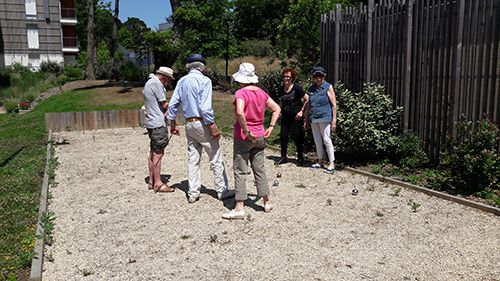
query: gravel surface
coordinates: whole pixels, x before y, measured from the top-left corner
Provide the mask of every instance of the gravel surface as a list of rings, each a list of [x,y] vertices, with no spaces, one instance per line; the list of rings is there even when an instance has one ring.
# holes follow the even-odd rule
[[[174,136],[163,160],[162,173],[170,177],[169,184],[177,188],[174,193],[156,194],[146,189],[148,141],[143,128],[60,133],[69,143],[55,147],[59,163],[56,173],[57,185],[50,188],[52,195],[49,208],[55,215],[54,243],[45,252],[43,280],[500,280],[500,217],[412,191],[383,183],[345,171],[338,171],[333,175],[298,167],[291,163],[275,167],[271,158],[266,161],[269,182],[273,184],[278,172],[282,173],[278,187],[272,187],[272,201],[275,207],[271,213],[264,213],[261,200],[251,195],[246,208],[247,218],[243,221],[224,221],[220,216],[235,204],[233,198],[222,202],[217,200],[206,154],[202,159],[202,182],[205,187],[200,201],[190,205],[186,199],[186,140],[182,131],[180,137]],[[222,139],[222,145],[229,177],[232,184],[232,139]],[[249,192],[254,195],[256,191],[249,176]],[[350,195],[353,185],[360,189],[357,196]],[[268,157],[278,157],[278,153],[268,149]]]

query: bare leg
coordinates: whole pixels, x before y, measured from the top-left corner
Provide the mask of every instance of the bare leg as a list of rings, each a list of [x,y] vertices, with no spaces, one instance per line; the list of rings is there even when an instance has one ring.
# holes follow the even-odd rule
[[[234,210],[236,211],[240,211],[244,209],[244,201],[238,200],[236,200],[236,205]]]
[[[154,186],[156,189],[162,186],[161,176],[160,171],[161,173],[161,161],[164,154],[164,150],[158,150],[152,152],[151,162],[153,175]]]
[[[153,153],[151,150],[148,159],[148,164],[149,176],[148,185],[148,189],[153,189],[153,183],[154,185],[153,177],[154,179],[153,166],[153,160],[152,162]]]

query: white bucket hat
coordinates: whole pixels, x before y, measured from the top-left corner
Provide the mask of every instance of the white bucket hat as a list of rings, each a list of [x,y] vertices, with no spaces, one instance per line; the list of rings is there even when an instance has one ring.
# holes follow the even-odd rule
[[[173,79],[174,79],[173,72],[174,71],[170,68],[166,67],[161,66],[163,67],[161,67],[157,70],[156,71],[157,74],[161,74],[169,77]]]
[[[245,84],[253,84],[258,83],[258,77],[255,73],[255,68],[253,64],[249,63],[243,63],[241,64],[240,64],[238,72],[234,73],[232,76],[234,80],[234,81]]]

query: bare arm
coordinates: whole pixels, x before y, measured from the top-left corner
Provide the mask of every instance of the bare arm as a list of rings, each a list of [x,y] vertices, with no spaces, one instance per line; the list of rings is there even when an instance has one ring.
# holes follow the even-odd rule
[[[309,125],[308,114],[309,116],[310,105],[309,98],[308,94],[305,94],[304,97],[305,100],[307,100],[307,102],[305,102],[303,106],[304,114],[304,128],[306,128],[307,129]]]
[[[330,85],[330,86],[327,93],[332,107],[332,117],[333,117],[331,125],[332,126],[332,130],[335,130],[336,128],[336,114],[337,110],[336,103],[336,96],[334,91],[333,86]]]
[[[273,112],[272,115],[270,123],[268,128],[265,132],[264,138],[265,137],[266,138],[270,136],[276,124],[281,112],[281,108],[279,106],[273,99],[269,97],[266,103],[266,107],[272,111]]]
[[[301,119],[304,115],[305,117],[305,112],[307,108],[309,100],[307,99],[309,99],[307,94],[304,94],[303,98],[302,96],[303,105],[301,109],[297,114],[295,118],[297,121]]]

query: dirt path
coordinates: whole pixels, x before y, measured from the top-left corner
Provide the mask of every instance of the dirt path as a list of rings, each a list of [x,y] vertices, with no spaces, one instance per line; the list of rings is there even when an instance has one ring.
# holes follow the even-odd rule
[[[146,160],[148,149],[148,139],[142,128],[63,133],[69,144],[55,147],[59,163],[56,173],[57,186],[51,188],[52,197],[49,208],[55,215],[54,244],[46,250],[43,280],[500,280],[500,218],[480,211],[404,189],[397,193],[397,187],[372,180],[342,170],[333,175],[297,167],[292,162],[276,168],[270,159],[266,161],[269,181],[274,181],[277,172],[282,172],[278,187],[273,187],[272,193],[275,209],[269,214],[264,213],[260,201],[246,207],[248,219],[238,222],[223,221],[219,216],[235,203],[232,199],[223,203],[216,200],[205,154],[202,160],[202,183],[208,187],[202,194],[202,199],[194,204],[188,204],[186,198],[186,141],[182,132],[181,137],[174,137],[163,161],[162,172],[171,176],[169,183],[178,189],[173,194],[153,194],[143,181],[147,173]],[[222,142],[229,176],[232,184],[232,140],[225,138]],[[360,189],[359,196],[350,195],[354,185]],[[413,213],[411,201],[421,205]],[[255,194],[255,188],[249,183],[249,192]],[[277,156],[275,152],[268,150],[269,155]]]

